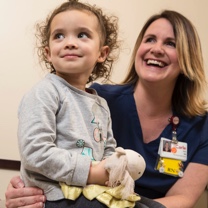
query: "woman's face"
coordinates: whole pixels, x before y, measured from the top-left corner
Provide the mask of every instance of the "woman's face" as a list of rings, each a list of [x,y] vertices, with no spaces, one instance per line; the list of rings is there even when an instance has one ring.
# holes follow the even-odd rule
[[[169,21],[164,18],[160,18],[152,23],[147,29],[145,33],[141,43],[137,51],[135,59],[135,65],[136,71],[139,77],[139,80],[148,82],[149,83],[163,83],[166,85],[170,84],[174,86],[177,78],[181,71],[179,67],[178,58],[176,48],[176,42],[172,26]]]

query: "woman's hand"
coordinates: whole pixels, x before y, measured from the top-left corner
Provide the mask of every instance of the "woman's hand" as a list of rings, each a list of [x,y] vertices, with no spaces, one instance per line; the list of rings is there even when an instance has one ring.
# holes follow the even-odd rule
[[[41,189],[33,187],[24,187],[24,183],[23,182],[20,178],[19,176],[16,176],[12,178],[8,186],[7,190],[5,194],[6,202],[6,204],[5,204],[7,208],[42,208],[44,207],[44,203],[46,199],[47,198],[43,195],[43,191]]]

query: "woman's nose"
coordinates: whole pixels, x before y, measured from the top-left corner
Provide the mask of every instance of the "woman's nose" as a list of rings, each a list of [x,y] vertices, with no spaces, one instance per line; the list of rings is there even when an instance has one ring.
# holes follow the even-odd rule
[[[164,54],[164,49],[162,44],[160,43],[154,43],[156,44],[152,45],[152,48],[150,50],[151,53],[157,55],[157,54],[160,55]]]

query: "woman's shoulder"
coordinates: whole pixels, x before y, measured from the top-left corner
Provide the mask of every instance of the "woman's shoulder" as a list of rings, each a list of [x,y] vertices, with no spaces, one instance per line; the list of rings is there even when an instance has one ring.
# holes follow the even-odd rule
[[[187,130],[188,131],[189,131],[206,129],[208,133],[208,127],[207,129],[208,123],[208,114],[207,112],[203,115],[198,115],[190,117],[180,115],[178,116],[179,118],[179,126],[183,127],[180,129],[183,131]]]
[[[102,96],[103,95],[114,95],[129,94],[133,93],[133,86],[128,84],[128,85],[111,84],[105,84],[93,83],[90,87],[96,90],[98,94]]]
[[[202,115],[198,115],[190,117],[182,116],[182,119],[186,122],[190,124],[201,123],[207,122],[206,123],[208,122],[208,112],[206,112],[206,113]]]

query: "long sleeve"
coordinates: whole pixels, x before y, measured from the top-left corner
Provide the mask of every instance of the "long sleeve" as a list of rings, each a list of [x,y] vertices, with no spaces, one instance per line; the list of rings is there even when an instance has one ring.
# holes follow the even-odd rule
[[[59,110],[61,101],[56,89],[50,83],[48,84],[42,83],[28,94],[23,99],[19,109],[19,118],[18,135],[20,151],[22,163],[27,170],[38,173],[53,180],[65,182],[69,184],[81,186],[85,185],[88,175],[91,159],[83,156],[78,152],[67,149],[57,147],[57,134],[59,134],[57,127],[56,128],[57,122],[56,116]],[[62,124],[59,121],[59,129]],[[79,174],[79,179],[75,176]],[[63,147],[66,142],[63,141]],[[64,124],[63,126],[63,132],[64,130]],[[68,138],[68,139],[70,143],[70,138]]]
[[[37,186],[43,189],[46,194],[47,198],[53,199],[59,199],[63,197],[62,193],[60,189],[59,182],[64,182],[69,185],[80,186],[85,186],[87,182],[91,161],[99,161],[113,153],[116,146],[116,142],[113,136],[111,125],[111,121],[109,109],[105,100],[97,95],[95,91],[91,94],[77,89],[70,85],[64,79],[52,74],[48,74],[48,76],[31,89],[23,98],[19,106],[18,119],[19,117],[18,134],[19,147],[21,158],[21,174],[24,181],[27,186]]]

